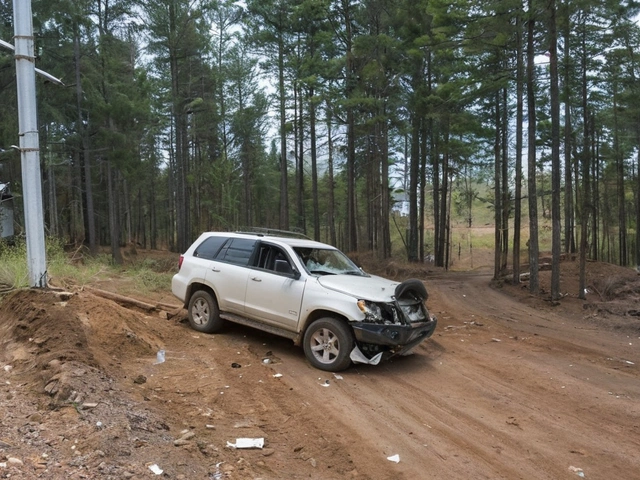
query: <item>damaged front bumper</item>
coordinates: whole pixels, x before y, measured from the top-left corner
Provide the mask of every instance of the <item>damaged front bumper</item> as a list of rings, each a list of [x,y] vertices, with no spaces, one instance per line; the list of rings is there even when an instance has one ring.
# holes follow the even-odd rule
[[[428,321],[411,323],[410,325],[366,323],[353,323],[352,326],[357,343],[386,346],[391,347],[395,354],[399,354],[400,350],[407,351],[432,335],[437,325],[437,319],[431,316]]]
[[[425,303],[428,297],[426,289],[421,281],[416,279],[409,279],[396,287],[392,301],[388,302],[375,302],[363,299],[358,301],[358,306],[365,316],[363,321],[351,323],[356,342],[356,347],[351,357],[354,362],[361,362],[361,356],[370,360],[362,363],[377,363],[383,355],[387,358],[404,354],[432,335],[437,325],[437,320],[435,316],[430,315]]]

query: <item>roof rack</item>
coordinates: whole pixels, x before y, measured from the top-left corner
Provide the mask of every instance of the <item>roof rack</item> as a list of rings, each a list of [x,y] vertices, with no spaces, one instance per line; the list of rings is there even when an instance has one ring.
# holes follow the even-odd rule
[[[312,240],[308,236],[301,232],[268,228],[258,227],[242,227],[235,232],[237,233],[254,234],[266,236],[277,236],[295,238],[305,239]]]

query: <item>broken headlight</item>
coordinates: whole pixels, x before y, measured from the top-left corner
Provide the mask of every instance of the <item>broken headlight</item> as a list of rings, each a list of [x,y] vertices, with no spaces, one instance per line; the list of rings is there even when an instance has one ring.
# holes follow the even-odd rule
[[[378,322],[382,320],[382,313],[380,307],[375,303],[364,300],[358,300],[357,304],[359,308],[365,315],[365,319],[369,321],[373,321]]]

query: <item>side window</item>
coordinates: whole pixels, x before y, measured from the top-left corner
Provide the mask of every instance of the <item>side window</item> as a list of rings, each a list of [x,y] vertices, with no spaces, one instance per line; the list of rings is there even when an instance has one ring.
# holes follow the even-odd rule
[[[281,248],[271,245],[262,244],[259,249],[256,267],[275,273],[282,274],[282,273],[289,274],[293,271],[290,262],[285,253]]]
[[[218,253],[216,259],[222,261],[242,266],[246,266],[251,258],[256,242],[254,239],[234,238]]]
[[[205,239],[196,249],[193,256],[206,259],[213,260],[220,249],[227,239],[227,237],[217,236],[212,236]]]

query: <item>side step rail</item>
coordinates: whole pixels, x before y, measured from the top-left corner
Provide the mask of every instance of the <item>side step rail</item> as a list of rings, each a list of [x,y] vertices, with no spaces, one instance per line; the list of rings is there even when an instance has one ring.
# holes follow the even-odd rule
[[[223,319],[232,322],[244,325],[263,331],[287,338],[293,340],[296,345],[299,344],[300,339],[300,335],[299,333],[283,329],[282,328],[266,324],[249,319],[232,313],[221,312],[219,316]]]

